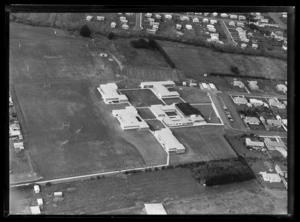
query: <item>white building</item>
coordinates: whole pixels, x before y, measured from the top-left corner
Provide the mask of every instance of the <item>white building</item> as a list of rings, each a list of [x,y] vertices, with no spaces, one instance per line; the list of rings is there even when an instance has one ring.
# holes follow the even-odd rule
[[[212,15],[215,17],[218,15],[217,11],[216,13],[215,11]]]
[[[118,89],[117,85],[114,83],[109,83],[105,84],[100,84],[100,85],[97,89],[101,95],[103,99],[106,104],[117,103],[121,103],[128,102],[128,97],[127,99],[126,95],[120,94],[117,89]]]
[[[187,16],[180,16],[180,20],[183,21],[189,21],[189,17]]]
[[[11,96],[9,96],[9,106],[13,106],[13,102]]]
[[[192,30],[192,25],[188,24],[186,25],[186,29],[191,30]]]
[[[236,96],[238,97],[234,97],[233,99],[234,103],[239,104],[237,105],[243,104],[247,104],[248,102],[246,98],[244,97]]]
[[[124,29],[128,29],[129,27],[127,24],[123,24],[122,27]]]
[[[276,87],[278,91],[281,91],[286,93],[287,91],[287,86],[283,84],[278,84]]]
[[[106,20],[105,19],[105,17],[103,16],[96,16],[97,20],[102,21]]]
[[[39,185],[34,185],[34,190],[37,195],[40,191],[40,189]]]
[[[165,150],[168,153],[172,152],[179,153],[183,153],[185,152],[185,148],[177,139],[172,133],[170,129],[168,128],[163,128],[163,129],[155,131],[153,133],[156,138]]]
[[[156,204],[158,203],[154,204],[153,203],[149,204],[144,204],[145,206],[145,208],[144,208],[147,215],[165,215],[167,214],[162,204]]]
[[[248,46],[246,45],[248,44],[243,43],[241,45],[242,50],[243,49]]]
[[[146,17],[149,17],[147,18],[152,17],[152,13],[146,13]]]
[[[157,19],[161,19],[161,15],[159,14],[155,14],[155,18]]]
[[[235,22],[234,21],[230,21],[229,24],[231,26],[235,26]]]
[[[211,18],[210,23],[213,24],[217,23],[217,20],[213,19],[212,20]]]
[[[172,81],[157,81],[155,82],[141,82],[140,86],[142,87],[140,88],[151,88],[154,93],[155,93],[157,97],[161,99],[168,98],[177,98],[181,95],[176,91],[169,91],[166,87],[170,86],[169,87],[175,86],[175,83]]]
[[[267,123],[270,127],[271,126],[275,127],[280,128],[282,125],[280,120],[268,119],[267,118]]]
[[[203,22],[205,22],[205,23],[209,21],[207,18],[203,18]]]
[[[115,28],[116,26],[116,22],[112,22],[111,24],[111,28]]]
[[[259,119],[255,117],[245,117],[244,120],[245,123],[248,123],[252,125],[259,125],[260,123]]]
[[[243,82],[241,81],[234,80],[233,83],[234,86],[238,86],[239,88],[243,88],[245,86]]]
[[[217,90],[217,89],[213,83],[209,83],[210,88],[213,90]]]
[[[264,147],[264,142],[256,141],[251,141],[251,139],[250,138],[246,138],[245,140],[246,144],[246,146],[255,147],[262,147],[260,148]]]
[[[87,17],[86,15],[86,20],[89,21],[91,21],[93,18],[93,16],[88,15]]]
[[[40,207],[38,206],[31,206],[30,208],[32,216],[33,215],[40,215],[41,214]]]
[[[226,18],[228,17],[228,14],[224,13],[221,13],[221,17]]]
[[[240,27],[243,27],[244,25],[244,23],[242,22],[236,22],[236,25]]]
[[[16,142],[13,144],[15,149],[24,149],[24,146],[23,142]]]
[[[278,108],[279,109],[284,109],[287,107],[285,105],[281,103],[277,100],[274,98],[270,98],[272,99],[268,99],[270,100],[268,101],[270,106],[274,106]]]
[[[278,164],[275,165],[275,170],[280,176],[284,176],[284,172],[283,172]]]
[[[230,13],[230,18],[233,19],[237,19],[239,17],[237,15],[231,14]]]
[[[240,15],[238,16],[239,20],[246,20],[246,17],[242,15]]]
[[[182,28],[182,25],[180,24],[176,24],[176,29],[178,29],[178,30]]]
[[[155,29],[151,28],[153,29],[149,29],[145,30],[148,31],[146,32],[152,34],[156,34],[157,29]]]
[[[124,109],[113,110],[112,113],[115,118],[116,117],[120,124],[122,129],[125,130],[135,129],[144,130],[148,130],[149,128],[148,124],[138,115],[138,111],[132,106],[128,106]]]
[[[257,84],[257,81],[248,81],[248,87],[249,85],[250,89],[255,90],[259,90],[259,88]]]
[[[165,18],[171,20],[172,19],[172,15],[168,14],[167,15],[166,13]]]
[[[250,103],[254,105],[255,107],[260,106],[261,106],[265,103],[261,100],[255,99],[250,98],[252,99],[249,99]]]
[[[208,16],[210,14],[208,13],[203,13],[204,16]]]
[[[38,198],[40,199],[37,199],[37,202],[38,206],[42,206],[43,205],[43,201],[42,198]]]
[[[258,44],[254,44],[253,42],[252,47],[252,48],[257,49],[258,48]]]
[[[271,183],[276,182],[281,182],[281,179],[279,175],[275,173],[260,172],[259,174],[262,175],[264,181],[267,181]]]
[[[287,126],[287,119],[283,119],[281,120],[284,125]]]
[[[120,21],[126,20],[126,17],[122,16],[120,17]]]
[[[193,22],[199,22],[199,18],[195,17],[194,19],[193,17]]]

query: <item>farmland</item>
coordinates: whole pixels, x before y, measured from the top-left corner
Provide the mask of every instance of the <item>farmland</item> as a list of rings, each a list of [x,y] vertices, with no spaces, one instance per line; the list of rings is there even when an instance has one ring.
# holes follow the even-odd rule
[[[163,104],[161,100],[159,100],[153,92],[149,89],[139,89],[135,90],[126,90],[121,92],[126,95],[129,101],[133,106],[138,107],[143,107],[158,104]]]
[[[239,70],[241,75],[245,75],[262,76],[270,78],[279,79],[286,79],[287,67],[287,63],[281,60],[262,57],[254,56],[239,55],[235,54],[230,54],[215,52],[209,49],[203,47],[187,46],[182,47],[178,47],[171,43],[165,42],[160,41],[160,43],[171,59],[175,64],[177,68],[181,70],[190,75],[197,77],[197,75],[205,73],[231,73],[230,66],[236,66]]]
[[[204,127],[196,127],[180,128],[172,129],[172,131],[175,136],[186,148],[186,153],[178,155],[174,158],[174,164],[184,162],[207,161],[211,160],[220,159],[232,158],[237,157],[235,153],[222,135],[222,131],[219,127],[209,126]],[[170,160],[172,165],[172,158],[171,160]]]
[[[35,167],[40,174],[45,178],[58,178],[67,176],[109,171],[147,165],[164,164],[166,160],[165,152],[150,132],[139,132],[135,131],[127,132],[122,131],[117,120],[111,114],[111,107],[106,107],[102,101],[99,105],[100,97],[94,87],[88,82],[83,82],[79,83],[52,84],[50,88],[45,90],[42,85],[22,84],[15,85],[15,89],[23,112],[25,117],[25,123],[28,128],[29,139],[28,150]],[[160,158],[153,158],[156,156]]]

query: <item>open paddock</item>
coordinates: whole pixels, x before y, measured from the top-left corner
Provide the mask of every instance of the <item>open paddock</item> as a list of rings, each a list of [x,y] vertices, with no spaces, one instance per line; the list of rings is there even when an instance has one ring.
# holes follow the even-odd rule
[[[173,159],[173,163],[191,162],[206,161],[221,159],[233,158],[237,157],[235,153],[227,142],[223,136],[221,127],[213,126],[205,126],[203,127],[194,127],[178,128],[172,129],[174,136],[184,145],[186,149],[186,153],[177,155]],[[172,165],[172,158],[171,163]]]
[[[124,132],[121,128],[118,121],[112,116],[111,111],[114,107],[107,107],[99,98],[97,91],[89,82],[71,83],[52,84],[50,88],[44,89],[43,85],[21,84],[15,84],[14,86],[25,120],[28,130],[28,151],[32,161],[35,170],[46,179],[52,179],[85,174],[106,172],[115,170],[132,168],[165,163],[167,158],[164,155],[164,151],[151,133],[147,131],[136,131]]]

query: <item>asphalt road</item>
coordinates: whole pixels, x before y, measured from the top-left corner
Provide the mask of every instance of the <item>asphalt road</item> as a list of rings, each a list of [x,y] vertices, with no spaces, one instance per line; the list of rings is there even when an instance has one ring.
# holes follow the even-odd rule
[[[136,15],[136,23],[134,27],[135,30],[141,30],[144,28],[141,26],[142,18],[142,13],[135,13]]]

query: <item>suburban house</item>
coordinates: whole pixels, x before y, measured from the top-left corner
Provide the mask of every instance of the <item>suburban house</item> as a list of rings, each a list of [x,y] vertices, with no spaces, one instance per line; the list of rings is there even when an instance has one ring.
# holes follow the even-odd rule
[[[38,206],[31,206],[30,209],[32,215],[40,215],[41,214],[40,207]]]
[[[21,134],[20,128],[20,124],[18,123],[14,123],[10,125],[9,128],[9,136],[11,137],[20,136]]]
[[[207,18],[203,18],[203,22],[205,22],[205,23],[209,21]]]
[[[186,27],[186,29],[191,30],[192,30],[192,25],[187,24]]]
[[[146,13],[146,15],[144,16],[148,17],[152,17],[152,13]]]
[[[150,109],[157,119],[163,121],[166,125],[170,127],[194,125],[202,125],[206,122],[205,121],[200,112],[200,111],[190,105],[191,104],[185,103],[176,103],[178,104],[166,105],[151,105]]]
[[[13,144],[15,149],[24,149],[24,146],[23,142],[16,142]]]
[[[287,156],[287,152],[285,144],[281,141],[280,141],[277,139],[276,141],[272,140],[268,137],[264,139],[264,141],[266,145],[269,150],[276,150],[280,152],[286,159]]]
[[[198,85],[201,87],[203,88],[201,89],[208,89],[208,87],[206,83],[202,83]]]
[[[263,148],[265,146],[264,143],[264,142],[257,141],[253,141],[249,138],[247,138],[245,139],[246,145],[247,146],[254,147],[258,147]]]
[[[189,21],[189,17],[187,16],[181,16],[180,19],[182,21]]]
[[[129,27],[127,24],[123,24],[122,27],[124,29],[128,29]]]
[[[236,22],[236,25],[242,27],[244,26],[244,23],[242,22]]]
[[[101,95],[104,101],[104,103],[108,104],[115,103],[121,103],[128,102],[128,97],[127,99],[126,95],[120,94],[117,89],[118,89],[117,85],[114,83],[108,83],[106,84],[100,84],[100,85],[97,89]]]
[[[116,27],[116,23],[114,22],[111,23],[111,28],[115,28]]]
[[[246,17],[244,15],[240,15],[238,16],[239,20],[246,20]]]
[[[169,91],[166,87],[170,86],[169,87],[175,86],[175,83],[172,81],[157,81],[155,82],[141,82],[140,86],[142,87],[140,88],[151,88],[154,93],[155,93],[157,97],[161,99],[168,98],[177,98],[181,95],[176,91]]]
[[[278,91],[281,91],[285,93],[287,92],[287,86],[283,84],[278,84],[276,87]]]
[[[165,18],[170,20],[171,18],[172,20],[172,15],[168,14],[167,15],[166,13]]]
[[[283,119],[281,120],[284,125],[287,126],[287,119]]]
[[[93,16],[88,15],[87,17],[86,15],[86,20],[89,21],[91,21],[93,18]]]
[[[235,26],[235,22],[234,21],[230,21],[229,24],[231,26]]]
[[[13,106],[13,102],[11,96],[9,96],[9,106]]]
[[[145,30],[148,31],[146,32],[152,34],[156,34],[157,29],[155,29],[151,28],[153,29],[149,29]]]
[[[221,13],[221,17],[226,18],[228,17],[228,14],[224,13]]]
[[[264,18],[259,21],[263,23],[268,23],[269,20],[265,18]]]
[[[193,18],[193,22],[199,22],[199,18]]]
[[[254,44],[253,42],[252,47],[252,48],[257,49],[258,48],[258,44]]]
[[[275,170],[280,176],[284,176],[284,172],[283,172],[278,164],[275,165]]]
[[[155,14],[155,18],[157,19],[161,19],[161,15],[159,14]]]
[[[271,119],[267,119],[267,124],[270,126],[280,128],[281,126],[282,125],[280,120]]]
[[[97,20],[101,21],[105,20],[105,17],[103,16],[96,16]]]
[[[243,49],[248,46],[246,45],[248,44],[243,43],[241,45],[242,50]]]
[[[144,209],[147,215],[165,215],[167,214],[162,204],[156,204],[158,203],[154,204],[153,203],[149,204],[145,204],[144,203],[145,207]]]
[[[254,105],[255,107],[260,106],[261,106],[265,103],[261,100],[255,99],[250,98],[252,99],[249,99],[250,103]]]
[[[275,98],[271,98],[270,100],[269,98],[269,104],[270,106],[274,106],[278,108],[279,109],[284,109],[287,107],[285,105],[281,103],[277,100]]]
[[[211,18],[210,23],[213,24],[217,23],[217,20],[213,19],[212,20]]]
[[[244,120],[245,123],[248,123],[252,125],[259,125],[260,123],[259,119],[255,117],[245,117]]]
[[[208,16],[210,14],[208,13],[203,13],[204,16]]]
[[[249,85],[250,89],[255,90],[259,90],[259,88],[257,84],[257,81],[248,81],[248,87]]]
[[[120,17],[120,21],[126,20],[126,17],[122,16]]]
[[[233,99],[234,103],[239,104],[237,105],[243,104],[247,104],[248,102],[246,98],[244,97],[236,96],[238,97],[234,97]]]
[[[261,172],[258,174],[262,175],[263,180],[266,181],[271,182],[269,183],[277,182],[281,182],[281,180],[280,176],[276,173],[269,173],[265,172]]]
[[[184,33],[177,31],[176,33],[178,37],[180,37],[184,36]]]
[[[230,13],[230,18],[233,19],[237,19],[238,18],[237,15],[231,14]]]
[[[122,129],[125,130],[136,129],[143,130],[147,130],[149,129],[149,125],[138,115],[138,111],[132,106],[128,106],[124,108],[126,109],[121,109],[113,110],[112,113],[114,117],[116,117],[120,124]]]
[[[182,27],[182,25],[180,24],[176,24],[176,29],[181,29]]]
[[[209,83],[210,88],[213,90],[217,90],[217,89],[213,83]]]
[[[218,15],[217,11],[216,13],[215,11],[212,15],[215,17]]]
[[[234,80],[233,83],[234,86],[239,86],[237,87],[241,88],[245,87],[244,83],[242,81]]]
[[[159,130],[153,132],[153,134],[155,137],[165,150],[168,153],[172,152],[177,153],[183,153],[185,152],[185,148],[177,139],[169,128],[163,128]]]

